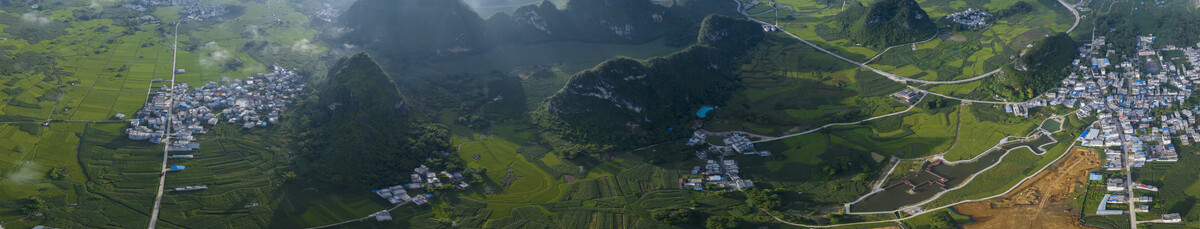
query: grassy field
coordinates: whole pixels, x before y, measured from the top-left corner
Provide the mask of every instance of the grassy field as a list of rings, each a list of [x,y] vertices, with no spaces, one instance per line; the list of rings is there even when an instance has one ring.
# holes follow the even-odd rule
[[[903,109],[903,104],[886,97],[890,93],[904,89],[902,85],[870,72],[862,71],[829,56],[818,54],[815,50],[787,37],[771,35],[760,49],[749,56],[739,71],[744,89],[735,93],[726,106],[734,109],[716,109],[715,115],[720,121],[706,123],[706,128],[719,131],[740,129],[763,134],[781,134],[799,128],[814,127],[828,123],[860,119],[895,112]]]
[[[1035,11],[996,21],[993,26],[980,30],[954,31],[945,30],[933,40],[914,46],[896,47],[880,55],[884,48],[874,48],[862,47],[832,31],[836,26],[830,17],[822,17],[840,11],[840,3],[816,16],[800,15],[791,15],[794,19],[779,22],[784,29],[819,46],[856,61],[863,62],[878,56],[871,64],[877,68],[907,77],[929,80],[949,80],[970,77],[989,72],[1010,62],[1010,57],[1044,35],[1067,30],[1073,21],[1070,13],[1055,1],[1030,1],[1035,7]],[[993,1],[969,0],[965,1],[936,0],[918,1],[931,17],[937,18],[969,8],[982,9],[995,12],[1014,4],[1017,0]],[[779,1],[792,6],[797,10],[823,7],[819,1],[805,0]],[[750,10],[751,14],[769,9],[765,2]],[[775,14],[764,14],[755,18],[766,21],[775,21]],[[938,25],[948,25],[949,21],[937,20]],[[868,5],[870,0],[861,2]]]
[[[76,136],[74,145],[58,145],[48,142],[44,151],[39,149],[38,155],[45,155],[47,160],[58,160],[57,164],[43,162],[47,168],[68,168],[71,178],[64,181],[47,181],[48,171],[38,171],[32,181],[40,180],[52,183],[63,189],[57,192],[47,187],[20,185],[11,187],[19,189],[36,190],[41,193],[26,193],[46,199],[53,210],[46,211],[46,217],[36,217],[32,220],[17,225],[31,225],[43,224],[58,227],[144,227],[149,223],[147,215],[153,198],[154,184],[158,174],[156,152],[149,143],[124,141],[122,136],[123,124],[54,124],[45,134],[62,137],[61,131],[70,130],[76,133],[67,132],[67,136]],[[69,204],[79,204],[76,206],[65,207]]]
[[[786,5],[791,7],[793,11],[797,13],[804,14],[809,14],[816,13],[817,11],[831,7],[838,2],[830,0],[779,0],[778,3]]]
[[[487,183],[497,185],[504,188],[500,193],[493,195],[480,195],[483,193],[476,193],[465,197],[490,203],[489,207],[496,212],[491,215],[493,219],[508,216],[513,206],[504,204],[519,204],[542,203],[557,200],[562,194],[565,185],[547,172],[538,168],[538,166],[526,160],[524,156],[516,153],[517,144],[502,138],[474,139],[465,139],[455,138],[455,145],[460,146],[459,155],[466,161],[468,167],[486,169]],[[478,160],[474,159],[477,154]]]
[[[1145,167],[1133,169],[1134,180],[1140,183],[1154,185],[1160,188],[1158,192],[1143,194],[1153,197],[1155,201],[1147,215],[1153,216],[1169,213],[1180,213],[1189,227],[1200,226],[1196,219],[1200,219],[1200,211],[1196,210],[1197,200],[1200,196],[1200,170],[1189,165],[1200,159],[1194,152],[1200,150],[1195,144],[1177,148],[1179,153],[1179,162],[1155,162],[1147,163]]]
[[[1002,139],[1009,136],[1024,137],[1040,123],[1041,119],[1037,118],[1028,118],[997,120],[991,117],[980,118],[980,115],[989,115],[996,112],[1001,112],[1002,107],[982,104],[975,104],[963,107],[965,112],[962,112],[962,130],[971,130],[959,132],[958,141],[954,148],[948,151],[944,157],[948,160],[952,161],[967,160],[973,158],[999,143]]]
[[[1082,130],[1091,120],[1080,120],[1072,116],[1069,122],[1064,124],[1064,131],[1053,135],[1059,142],[1048,147],[1048,151],[1041,155],[1037,155],[1025,148],[1013,150],[995,167],[978,175],[971,183],[967,184],[960,189],[948,192],[937,199],[922,206],[928,208],[942,206],[964,200],[969,200],[987,197],[1002,193],[1010,187],[1017,185],[1020,180],[1031,175],[1047,164],[1051,163],[1060,156],[1068,151],[1072,140],[1080,134]]]
[[[5,156],[0,157],[0,200],[0,222],[10,222],[24,216],[20,209],[29,197],[36,196],[46,201],[45,216],[4,226],[19,228],[42,224],[65,228],[134,228],[146,226],[159,166],[161,145],[124,140],[124,123],[51,123],[47,128],[37,124],[43,120],[104,121],[118,113],[131,114],[143,106],[153,79],[171,77],[171,47],[164,36],[169,30],[165,23],[128,24],[123,18],[131,13],[110,0],[89,8],[88,2],[43,1],[42,15],[52,20],[43,30],[50,31],[61,28],[62,33],[34,34],[6,29],[24,26],[22,22],[4,21],[0,35],[6,55],[33,55],[16,64],[28,68],[45,68],[51,70],[0,76],[0,100],[0,114],[5,120],[27,122],[0,125],[0,150]],[[252,135],[232,139],[205,139],[201,159],[186,162],[190,171],[168,181],[168,186],[207,184],[213,189],[200,192],[166,196],[161,227],[197,226],[215,228],[269,227],[266,223],[279,216],[273,210],[282,201],[301,202],[280,197],[279,179],[275,169],[282,157]],[[309,18],[296,12],[286,4],[267,11],[265,4],[226,0],[211,3],[239,5],[252,10],[224,23],[189,23],[180,27],[180,68],[189,70],[179,80],[195,85],[225,77],[238,78],[265,71],[265,66],[240,49],[248,41],[267,41],[289,47],[315,34],[315,30],[294,26],[305,24]],[[367,194],[347,195],[327,201],[341,206],[311,204],[317,208],[335,209],[330,217],[300,217],[312,223],[336,222],[382,208],[378,203],[367,201]],[[152,13],[164,21],[177,20],[179,7],[163,7]],[[240,58],[245,67],[229,69],[215,63]],[[272,37],[255,37],[242,33],[249,27],[260,28]],[[122,20],[104,19],[80,20],[80,15],[102,13]],[[312,54],[324,48],[312,44],[309,50],[285,50],[279,52]],[[51,169],[68,175],[65,179],[51,179]],[[2,17],[18,14],[0,5]],[[223,49],[205,48],[204,44],[214,40]],[[289,23],[276,23],[271,11]],[[53,61],[34,62],[39,54]],[[302,211],[289,208],[289,214],[302,215]],[[321,201],[329,196],[314,195],[312,199]],[[244,207],[256,201],[264,207]],[[284,217],[286,223],[277,225],[298,225]]]
[[[702,227],[704,220],[693,220],[681,225],[668,225],[653,219],[650,213],[656,209],[684,207],[693,202],[702,216],[728,215],[743,218],[744,223],[757,225],[767,221],[760,212],[746,206],[737,192],[726,196],[706,196],[703,192],[681,191],[678,181],[691,166],[703,163],[695,160],[658,165],[647,164],[637,153],[616,153],[595,155],[591,158],[563,159],[539,146],[516,140],[528,137],[528,131],[519,124],[508,123],[494,127],[495,136],[481,136],[471,130],[465,130],[471,137],[455,136],[455,147],[461,145],[460,155],[471,168],[486,169],[483,183],[460,195],[448,195],[438,198],[427,207],[420,207],[415,213],[399,216],[407,219],[382,223],[370,221],[348,225],[352,227],[384,227],[433,228],[449,226],[452,221],[463,227],[512,228],[543,227],[595,228]],[[568,175],[578,178],[568,184],[564,179]],[[497,187],[497,191],[492,194],[487,186]]]
[[[947,208],[924,214],[904,221],[904,224],[909,228],[918,228],[922,229],[929,228],[935,228],[933,224],[934,217],[948,217],[956,225],[965,225],[974,222],[970,217],[956,213],[952,208]]]

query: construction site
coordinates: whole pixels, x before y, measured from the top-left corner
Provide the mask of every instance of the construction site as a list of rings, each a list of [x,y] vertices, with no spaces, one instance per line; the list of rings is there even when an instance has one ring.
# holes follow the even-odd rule
[[[1098,156],[1094,151],[1074,147],[1069,153],[1050,167],[1023,183],[1007,194],[1001,197],[983,201],[960,204],[953,207],[957,212],[973,217],[975,223],[963,225],[966,229],[1017,228],[1093,228],[1083,225],[1079,218],[1081,209],[1069,205],[1074,201],[1071,196],[1075,189],[1084,187],[1087,183],[1087,174],[1102,165]]]

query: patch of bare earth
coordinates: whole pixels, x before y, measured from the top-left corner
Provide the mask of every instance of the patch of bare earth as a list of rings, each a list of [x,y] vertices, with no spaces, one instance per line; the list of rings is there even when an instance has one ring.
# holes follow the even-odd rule
[[[967,229],[985,229],[1040,228],[1051,229],[1074,228],[1094,228],[1083,225],[1078,217],[1080,209],[1069,205],[1075,201],[1070,196],[1076,188],[1083,188],[1087,183],[1087,173],[1100,166],[1100,162],[1096,153],[1090,150],[1075,148],[1070,151],[1068,155],[1031,179],[1023,183],[1016,189],[1001,197],[983,201],[966,203],[954,206],[955,211],[970,216],[977,222],[962,226]]]
[[[564,174],[563,177],[565,183],[571,183],[577,180],[578,179],[574,176],[569,174]]]

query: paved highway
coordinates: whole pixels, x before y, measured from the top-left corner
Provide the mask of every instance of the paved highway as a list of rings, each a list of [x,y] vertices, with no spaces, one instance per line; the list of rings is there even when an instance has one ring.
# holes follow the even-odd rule
[[[956,84],[977,81],[1000,72],[1002,68],[997,69],[987,73],[967,79],[947,81],[932,81],[907,78],[874,68],[862,63],[851,60],[820,47],[786,30],[779,30],[784,33],[822,52],[844,61],[872,71],[896,82],[905,83],[911,82],[927,84]],[[1000,194],[993,196],[976,200],[965,200],[957,203],[930,209],[926,209],[916,214],[899,219],[863,222],[845,224],[823,225],[810,225],[793,223],[779,218],[773,215],[770,216],[779,222],[795,226],[821,228],[825,228],[890,222],[897,223],[930,212],[966,202],[979,201],[999,197],[1012,191],[1022,183],[1035,176],[1053,164],[1052,162],[1031,175],[1023,179],[1016,185]],[[976,103],[999,104],[1020,104],[1022,103],[1006,102],[982,101],[957,98],[917,88],[912,86],[907,86],[911,89],[944,98]],[[1080,15],[1073,5],[1067,3],[1062,0],[1057,0],[1073,14],[1075,22],[1065,33],[1070,33],[1076,29],[1081,20]],[[744,15],[750,20],[766,25],[772,26],[774,25],[756,19],[747,14],[744,10],[741,3],[734,0],[738,7],[737,11]],[[810,133],[837,124],[830,124],[820,128],[777,138],[772,140]],[[942,192],[936,196],[913,206],[919,206],[930,202],[941,196]],[[976,176],[972,175],[961,185],[953,189],[960,188],[970,182]],[[996,163],[982,171],[987,171],[1000,163]],[[898,112],[882,116],[884,117],[904,112]],[[1068,154],[1064,152],[1056,161]],[[1068,150],[1076,145],[1074,141]],[[1130,223],[1136,227],[1136,220]],[[876,117],[866,120],[872,120],[881,117]],[[849,214],[849,208],[845,211]],[[1000,160],[1007,155],[1007,153]]]
[[[163,195],[165,183],[165,175],[167,171],[167,166],[170,141],[170,114],[167,117],[167,126],[164,130],[163,134],[164,140],[164,146],[162,163],[160,168],[161,174],[154,204],[150,218],[150,223],[148,228],[153,229],[155,228],[161,205],[161,199]],[[171,70],[172,74],[171,80],[169,88],[173,90],[175,85],[177,56],[178,29],[180,22],[178,21],[175,23],[173,47],[173,61]],[[172,112],[173,97],[168,92],[168,113]]]
[[[904,83],[912,82],[916,83],[940,85],[941,84],[956,84],[976,81],[993,75],[1002,71],[1003,68],[999,68],[990,72],[966,79],[946,81],[934,81],[913,79],[893,74],[841,56],[814,44],[786,30],[780,29],[780,31],[822,52],[846,62],[864,68],[868,69],[889,79],[897,82]],[[910,89],[927,93],[950,99],[980,103],[997,104],[1021,104],[1013,102],[1002,102],[971,100],[958,98],[931,92],[921,89],[915,87],[909,86]],[[1065,32],[1069,33],[1075,30],[1081,21],[1081,16],[1074,6],[1063,1],[1063,0],[1058,1],[1071,12],[1075,18],[1074,24]],[[738,11],[748,19],[764,25],[775,26],[772,24],[758,20],[750,16],[743,8],[741,2],[734,1],[738,6]]]

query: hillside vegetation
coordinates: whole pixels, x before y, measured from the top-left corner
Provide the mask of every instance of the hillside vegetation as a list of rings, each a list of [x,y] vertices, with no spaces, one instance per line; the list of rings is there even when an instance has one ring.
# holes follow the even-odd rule
[[[449,148],[449,134],[445,127],[435,124],[418,124],[410,120],[404,98],[397,89],[395,83],[367,53],[359,53],[352,56],[340,58],[331,66],[327,77],[296,110],[298,115],[294,130],[299,132],[302,155],[310,176],[319,179],[328,179],[337,183],[382,185],[398,183],[401,177],[393,175],[410,171],[435,153]]]
[[[865,7],[860,4],[850,7],[835,17],[835,21],[840,25],[842,33],[844,33],[852,40],[866,46],[882,47],[924,40],[930,37],[937,32],[936,26],[931,18],[920,6],[915,0],[882,0]]]
[[[737,80],[734,74],[734,59],[757,46],[764,36],[760,26],[754,22],[722,16],[710,16],[704,22],[696,44],[677,53],[663,57],[650,59],[643,63],[627,58],[618,58],[607,61],[590,70],[575,75],[564,88],[550,98],[534,115],[536,121],[543,127],[559,133],[569,138],[604,144],[643,145],[676,137],[686,132],[679,130],[689,125],[696,109],[703,105],[716,105],[724,102],[737,85]]]
[[[656,4],[648,0],[573,0],[566,3],[565,8],[561,9],[552,2],[544,1],[539,4],[520,7],[511,14],[500,12],[485,20],[461,0],[361,0],[354,3],[339,20],[344,27],[332,32],[341,37],[334,41],[363,47],[387,58],[408,59],[423,59],[433,56],[452,56],[462,54],[478,53],[502,44],[523,44],[556,41],[576,41],[600,43],[638,44],[666,38],[669,44],[680,46],[688,44],[698,22],[706,15],[728,7],[708,2],[682,2],[670,7]]]
[[[1005,72],[999,82],[991,82],[991,90],[999,95],[1019,100],[1029,99],[1061,84],[1062,79],[1066,77],[1070,72],[1069,66],[1078,53],[1076,42],[1071,37],[1064,33],[1060,33],[1048,37],[1038,42],[1011,65],[1005,68]]]

